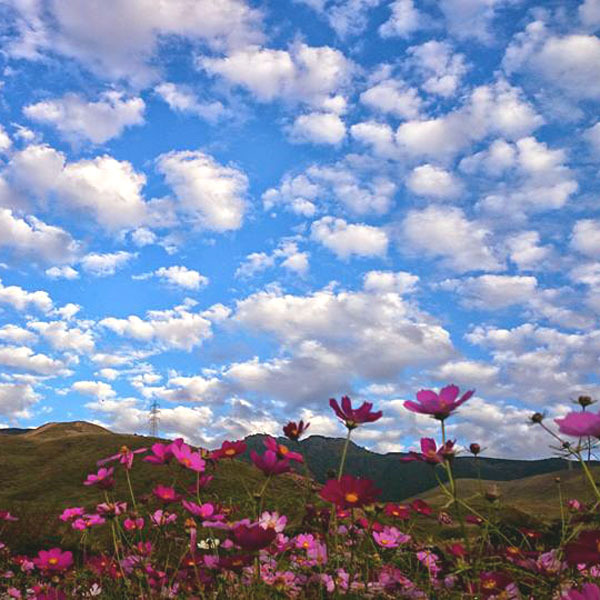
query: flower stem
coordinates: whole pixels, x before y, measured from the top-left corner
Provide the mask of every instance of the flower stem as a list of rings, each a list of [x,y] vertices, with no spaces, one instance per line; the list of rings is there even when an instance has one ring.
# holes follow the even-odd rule
[[[343,449],[338,474],[337,480],[340,481],[343,474],[344,467],[346,459],[348,449],[352,430],[348,427],[348,432]]]

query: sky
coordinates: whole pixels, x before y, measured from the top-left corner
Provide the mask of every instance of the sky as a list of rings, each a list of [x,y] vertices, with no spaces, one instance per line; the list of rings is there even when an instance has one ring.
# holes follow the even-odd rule
[[[346,395],[384,411],[382,421],[356,430],[355,441],[378,452],[413,449],[422,435],[437,435],[437,423],[402,407],[419,390],[453,383],[477,393],[449,423],[449,433],[463,445],[478,441],[490,456],[530,458],[551,455],[547,436],[527,424],[530,413],[542,410],[550,420],[571,410],[579,394],[600,397],[598,371],[600,352],[600,216],[597,209],[600,172],[600,0],[168,0],[2,0],[0,12],[0,426],[35,427],[48,421],[87,420],[117,431],[148,433],[148,407],[159,402],[161,435],[209,447],[256,432],[277,433],[288,420],[310,420],[310,433],[341,437],[345,432],[328,407],[328,398]]]

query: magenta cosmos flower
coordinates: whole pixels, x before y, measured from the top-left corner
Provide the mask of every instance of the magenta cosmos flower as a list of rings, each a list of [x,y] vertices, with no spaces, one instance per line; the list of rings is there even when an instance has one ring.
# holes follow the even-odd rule
[[[331,398],[329,404],[339,418],[346,426],[350,430],[355,428],[364,423],[377,421],[382,415],[382,411],[372,412],[373,404],[365,401],[358,409],[352,409],[351,399],[347,396],[343,396],[341,400],[341,408],[336,399]]]
[[[401,457],[401,460],[405,462],[416,461],[426,462],[430,464],[439,464],[453,457],[454,457],[454,441],[448,441],[443,445],[438,448],[435,441],[431,438],[422,438],[420,442],[421,446],[421,453],[410,451],[407,456]]]
[[[459,388],[455,385],[448,385],[440,390],[439,394],[431,390],[420,390],[417,394],[417,402],[409,401],[404,401],[404,407],[413,412],[430,415],[439,420],[445,420],[452,412],[469,399],[474,394],[475,390],[471,390],[465,393],[459,398]]]
[[[84,481],[84,485],[90,486],[91,485],[97,485],[102,488],[108,489],[114,487],[114,478],[113,480],[114,467],[106,468],[103,467],[98,470],[97,474],[88,474],[86,481]]]
[[[232,459],[239,455],[243,454],[247,448],[246,442],[239,440],[237,441],[224,441],[219,449],[215,450],[210,454],[210,458],[215,459],[228,458]]]
[[[141,448],[133,451],[129,449],[125,444],[120,448],[119,452],[106,458],[97,461],[97,466],[102,466],[110,462],[117,460],[124,465],[126,469],[131,470],[134,458],[134,455],[146,452],[148,448]]]
[[[43,550],[39,551],[38,557],[34,558],[33,562],[39,569],[49,571],[63,571],[69,568],[73,563],[73,557],[72,552],[68,551],[63,552],[59,547],[47,551]]]
[[[373,483],[370,479],[362,478],[356,478],[350,475],[343,475],[340,480],[332,479],[328,480],[320,492],[320,497],[325,500],[333,503],[340,508],[354,508],[373,503],[381,492],[381,490],[375,487]]]
[[[165,486],[159,483],[153,490],[154,495],[160,500],[165,503],[177,502],[183,497],[179,494],[178,494],[174,488],[170,486]]]
[[[194,452],[188,445],[183,443],[179,446],[173,445],[171,449],[173,455],[180,464],[184,467],[199,473],[204,471],[206,464],[202,457],[200,452]]]
[[[179,438],[170,443],[171,444],[156,443],[151,446],[152,455],[145,456],[143,460],[152,464],[167,464],[173,457],[173,448],[175,447],[180,448],[184,443],[183,438]]]
[[[565,600],[600,600],[600,588],[596,584],[590,583],[585,583],[581,589],[581,591],[571,590],[562,597]]]
[[[233,541],[244,550],[255,551],[265,548],[273,542],[277,535],[273,528],[264,529],[259,523],[251,525],[238,525],[232,532]]]
[[[600,414],[587,412],[573,412],[568,414],[563,418],[554,419],[559,427],[559,431],[563,434],[576,437],[593,437],[600,438]]]
[[[266,450],[262,456],[253,451],[250,452],[251,459],[255,466],[261,470],[264,474],[268,476],[281,474],[290,471],[290,459],[280,459],[277,454],[277,453],[271,450]]]
[[[303,456],[299,453],[291,451],[286,445],[280,444],[271,436],[267,436],[264,441],[264,444],[267,449],[276,453],[278,458],[282,459],[293,460],[299,462],[303,462],[304,460]]]
[[[283,428],[283,433],[289,440],[294,441],[298,441],[299,439],[309,427],[310,423],[305,424],[303,420],[300,420],[298,423],[290,421]]]

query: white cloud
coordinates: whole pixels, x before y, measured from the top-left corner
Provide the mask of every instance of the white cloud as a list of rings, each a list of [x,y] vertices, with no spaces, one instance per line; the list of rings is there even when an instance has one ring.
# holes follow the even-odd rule
[[[482,361],[468,360],[460,360],[456,361],[450,361],[441,365],[433,371],[434,376],[439,380],[456,382],[459,386],[482,386],[491,387],[495,382],[498,376],[500,369],[496,366]]]
[[[418,276],[402,271],[393,272],[391,271],[369,271],[363,277],[364,282],[363,286],[365,291],[373,293],[382,293],[393,292],[401,295],[411,293],[415,291],[419,280]]]
[[[411,34],[420,29],[424,26],[424,15],[415,7],[414,0],[394,0],[390,6],[392,13],[389,19],[379,27],[379,33],[383,38],[396,37],[409,38]]]
[[[408,86],[405,82],[393,79],[386,79],[372,86],[360,95],[360,101],[368,107],[383,113],[388,113],[403,119],[417,119],[420,115],[422,105],[422,101],[416,89]]]
[[[313,223],[311,227],[311,239],[317,241],[335,253],[338,257],[346,260],[353,255],[365,257],[386,255],[389,240],[385,231],[377,227],[363,224],[350,224],[342,219],[326,216]]]
[[[589,143],[594,151],[596,156],[600,159],[600,122],[597,123],[585,131],[583,135],[584,139]]]
[[[20,383],[0,383],[0,413],[13,419],[31,417],[30,408],[34,405],[41,399],[41,395],[36,392],[30,384]]]
[[[511,4],[515,0],[439,0],[439,7],[446,17],[448,31],[453,35],[461,39],[474,38],[486,43],[493,41],[493,34],[491,26],[498,10]]]
[[[579,17],[584,25],[591,28],[597,28],[600,24],[600,0],[586,0],[578,7]]]
[[[235,273],[235,277],[246,278],[252,277],[256,274],[270,268],[274,267],[278,260],[280,266],[286,270],[294,272],[299,275],[305,275],[309,267],[309,256],[308,252],[300,252],[296,242],[288,240],[284,240],[270,255],[264,252],[255,252],[247,255],[245,260],[238,268]]]
[[[38,338],[34,333],[16,325],[12,324],[7,324],[0,328],[0,339],[9,342],[26,345],[29,344],[33,344],[37,342]]]
[[[0,246],[5,246],[17,254],[32,257],[42,262],[51,263],[57,263],[68,262],[74,259],[79,249],[79,245],[68,232],[59,227],[50,225],[31,215],[21,218],[17,216],[9,208],[0,208]]]
[[[407,185],[410,190],[416,194],[432,198],[444,199],[457,197],[462,191],[462,186],[460,181],[451,173],[440,167],[429,164],[425,164],[415,168],[410,174],[407,179]]]
[[[4,286],[0,280],[0,303],[10,304],[15,308],[20,311],[27,309],[32,306],[45,313],[53,309],[53,302],[49,295],[46,291],[41,291],[29,292],[18,286]]]
[[[144,124],[145,101],[138,97],[127,97],[116,91],[109,91],[102,94],[99,101],[89,102],[76,94],[67,94],[61,98],[43,101],[25,106],[23,112],[29,118],[35,121],[52,125],[67,138],[84,138],[96,144],[101,144],[112,138],[120,136],[126,127]]]
[[[99,400],[104,400],[114,398],[116,394],[111,385],[104,382],[96,381],[78,381],[72,384],[71,389],[76,392],[86,395],[95,397]]]
[[[158,311],[148,311],[146,320],[134,315],[132,315],[124,319],[111,317],[100,320],[100,325],[107,328],[119,335],[143,342],[157,344],[159,348],[168,349],[172,348],[190,351],[212,336],[211,321],[212,316],[208,311],[204,313],[191,313],[186,304],[170,310]]]
[[[48,146],[32,145],[14,155],[9,166],[9,174],[19,188],[23,189],[35,196],[46,196],[51,193],[55,194],[59,200],[58,207],[64,210],[64,204],[87,214],[91,211],[98,223],[109,231],[134,227],[142,223],[146,214],[146,206],[141,195],[141,190],[147,180],[144,175],[136,172],[129,161],[119,161],[107,155],[67,163],[64,154]]]
[[[600,39],[596,36],[577,33],[563,36],[553,36],[542,21],[534,21],[522,32],[516,35],[506,51],[503,63],[504,69],[509,74],[520,70],[536,81],[540,79],[547,85],[553,88],[557,88],[565,94],[577,100],[591,100],[600,98],[600,81],[597,75],[600,68]]]
[[[54,266],[46,269],[45,274],[52,279],[65,279],[70,280],[77,279],[79,275],[78,271],[69,265],[63,266]]]
[[[345,125],[338,115],[333,113],[314,112],[308,114],[300,115],[296,118],[290,130],[291,141],[298,143],[309,142],[319,144],[338,145],[343,141],[346,135],[346,130]]]
[[[540,234],[536,231],[524,231],[508,237],[506,241],[509,251],[511,260],[517,265],[520,270],[530,270],[541,269],[552,254],[552,246],[540,246]]]
[[[402,222],[402,232],[398,241],[406,252],[419,252],[443,259],[443,265],[459,272],[475,270],[499,270],[503,267],[488,244],[490,232],[485,226],[475,221],[469,221],[461,209],[454,207],[440,207],[432,205],[422,210],[410,210]]]
[[[43,52],[59,53],[77,59],[101,77],[112,80],[129,79],[140,86],[157,77],[157,69],[150,65],[161,40],[173,36],[206,43],[213,49],[224,50],[262,41],[261,13],[241,0],[174,0],[157,4],[149,0],[115,0],[108,11],[103,1],[94,0],[83,5],[77,0],[62,0],[47,6],[37,3],[11,2],[19,15],[15,23],[19,34],[6,48],[10,54],[17,57],[35,59]]]
[[[83,330],[78,327],[69,328],[66,323],[61,321],[43,322],[33,322],[29,321],[28,327],[36,331],[46,339],[54,349],[62,351],[72,351],[78,354],[90,354],[94,349],[94,337],[90,329]]]
[[[185,289],[193,290],[197,290],[209,284],[208,278],[200,274],[198,271],[190,269],[184,266],[171,266],[169,267],[161,267],[155,271],[155,275],[161,279],[162,281],[171,285]]]
[[[588,256],[596,258],[600,257],[600,221],[592,219],[583,219],[578,221],[574,224],[571,240],[571,246],[578,251]]]
[[[232,166],[222,166],[210,156],[199,151],[173,152],[161,155],[157,160],[158,169],[164,176],[167,183],[174,191],[180,207],[204,228],[219,232],[240,229],[247,208],[245,197],[248,186],[248,180],[245,174]]]
[[[250,46],[231,54],[224,58],[201,58],[198,64],[210,73],[222,76],[234,85],[241,86],[253,93],[260,102],[268,102],[279,98],[296,103],[303,102],[316,108],[336,112],[343,112],[345,108],[343,93],[348,85],[354,68],[352,63],[338,50],[327,46],[319,47],[312,47],[302,43],[296,43],[288,50],[276,50]]]
[[[353,35],[358,35],[364,31],[368,24],[369,10],[374,7],[378,6],[383,0],[295,0],[309,6],[319,13],[320,16],[326,18],[327,22],[337,35],[343,38]]]
[[[200,102],[196,96],[184,85],[178,85],[168,82],[163,82],[154,89],[159,95],[169,106],[174,111],[186,114],[197,116],[213,124],[228,114],[228,111],[220,101],[204,102]]]
[[[80,262],[81,266],[85,272],[97,277],[104,277],[114,275],[116,271],[124,267],[132,260],[137,257],[137,254],[124,251],[118,251],[113,253],[90,253],[83,257]]]
[[[54,359],[44,354],[39,353],[35,354],[31,348],[24,346],[12,346],[6,345],[0,347],[0,364],[6,367],[17,369],[44,375],[51,375],[55,376],[66,372],[65,365],[62,361]]]

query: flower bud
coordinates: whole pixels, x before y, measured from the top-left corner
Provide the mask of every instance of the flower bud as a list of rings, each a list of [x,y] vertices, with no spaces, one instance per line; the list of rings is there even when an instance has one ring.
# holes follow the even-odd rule
[[[475,456],[476,456],[481,452],[481,448],[479,444],[477,443],[471,443],[469,447],[470,452]]]

